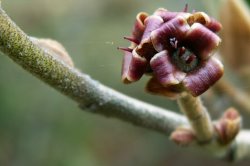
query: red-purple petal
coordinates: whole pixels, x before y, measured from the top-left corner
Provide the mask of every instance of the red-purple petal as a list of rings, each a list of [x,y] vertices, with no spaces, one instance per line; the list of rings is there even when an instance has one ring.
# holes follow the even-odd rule
[[[136,18],[132,32],[132,38],[134,38],[134,40],[141,41],[141,39],[145,29],[145,25],[144,22],[145,20],[148,16],[148,14],[143,12],[141,12],[137,14]]]
[[[215,58],[211,57],[210,59],[204,62],[203,63],[199,68],[199,69],[193,71],[187,74],[186,78],[183,80],[183,84],[186,88],[193,96],[197,96],[202,94],[203,93],[218,80],[222,77],[223,73],[223,66],[219,60]]]
[[[210,21],[210,18],[206,13],[202,12],[194,12],[196,13],[192,13],[187,19],[187,23],[188,22],[190,26],[195,23],[199,23],[203,25],[207,25]]]
[[[150,60],[152,57],[156,52],[156,51],[153,46],[151,42],[150,35],[152,31],[160,27],[163,22],[162,18],[158,16],[154,15],[147,17],[147,19],[145,21],[145,27],[144,34],[143,34],[141,42],[136,49],[136,51],[140,56],[144,57],[148,60]]]
[[[187,18],[187,22],[188,22],[190,26],[195,23],[199,23],[205,26],[209,29],[214,32],[219,32],[217,31],[221,30],[222,26],[220,23],[213,18],[209,17],[206,13],[202,12],[196,12],[194,13]]]
[[[145,28],[142,38],[142,43],[143,41],[144,40],[148,40],[150,37],[151,32],[156,29],[160,27],[160,26],[163,22],[163,19],[161,17],[154,15],[147,17],[144,22],[145,26]]]
[[[214,32],[219,32],[222,28],[222,24],[217,21],[213,18],[210,17],[210,21],[206,26],[207,28]]]
[[[175,38],[179,43],[184,38],[186,33],[190,28],[190,27],[187,23],[186,18],[183,16],[179,16],[163,24],[162,25],[161,27],[151,33],[151,40],[155,49],[159,52],[165,50],[165,49],[170,50],[172,49],[172,47],[170,43],[170,39],[173,38]]]
[[[174,85],[166,87],[165,87],[159,83],[157,79],[153,77],[148,81],[148,82],[145,88],[146,90],[147,91],[151,93],[156,95],[160,95],[165,96],[171,99],[176,99],[182,94],[183,90],[179,85]]]
[[[163,8],[161,8],[157,9],[154,13],[154,15],[160,16],[164,21],[164,22],[168,22],[170,20],[174,18],[178,15],[185,15],[188,13],[184,12],[172,12],[167,10]]]
[[[159,53],[158,53],[151,59],[150,64],[151,68],[153,71],[154,75],[163,86],[167,86],[179,84],[185,77],[186,75],[187,74],[181,71],[171,62],[171,58],[167,51],[163,51]]]
[[[191,27],[191,28],[187,33],[187,35],[184,41],[184,45],[195,53],[198,57],[202,59],[206,59],[208,58],[215,52],[221,41],[221,39],[213,32],[208,29],[204,26],[199,23],[194,23]]]
[[[151,42],[144,42],[144,43],[136,47],[135,50],[139,56],[140,55],[141,57],[145,57],[149,62],[150,60],[157,52],[154,48]]]
[[[132,53],[128,52],[125,52],[124,59],[123,58],[122,76],[122,81],[125,83],[129,83],[134,82],[140,79],[145,72],[147,68],[148,64],[148,63],[145,58],[141,57],[134,51]]]
[[[128,75],[129,68],[132,58],[132,52],[124,51],[124,54],[122,64],[122,69],[121,73],[122,77],[122,81],[125,83],[130,83],[130,82],[127,78],[127,73]]]

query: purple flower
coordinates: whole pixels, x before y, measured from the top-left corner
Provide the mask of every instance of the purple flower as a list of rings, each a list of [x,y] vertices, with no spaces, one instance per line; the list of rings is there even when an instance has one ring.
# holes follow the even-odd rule
[[[122,80],[126,83],[130,83],[139,80],[144,73],[152,73],[152,78],[147,85],[147,90],[152,93],[159,94],[171,97],[175,97],[186,91],[190,92],[193,96],[197,96],[203,93],[219,79],[223,74],[223,66],[219,60],[212,56],[219,45],[221,40],[216,33],[221,29],[221,24],[203,12],[187,13],[189,12],[170,12],[165,9],[159,8],[152,16],[145,13],[139,13],[137,16],[132,33],[132,37],[126,37],[124,38],[132,42],[129,48],[119,48],[124,50],[124,55],[122,71]]]

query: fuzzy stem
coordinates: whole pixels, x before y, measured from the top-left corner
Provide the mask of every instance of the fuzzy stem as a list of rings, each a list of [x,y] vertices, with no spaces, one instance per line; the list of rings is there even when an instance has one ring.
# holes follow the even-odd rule
[[[69,66],[58,59],[40,49],[38,46],[31,42],[30,38],[18,27],[13,23],[4,11],[0,8],[0,50],[3,52],[25,69],[59,91],[77,102],[83,110],[118,118],[140,126],[163,132],[165,134],[170,134],[177,126],[187,124],[187,119],[173,112],[156,107],[126,96],[103,85],[92,79],[87,75],[81,73],[77,70]]]
[[[214,133],[212,122],[210,117],[209,114],[206,109],[203,105],[199,97],[194,97],[190,94],[189,93],[183,96],[178,99],[178,103],[182,112],[186,115],[194,131],[196,136],[199,143],[206,143],[212,140]]]

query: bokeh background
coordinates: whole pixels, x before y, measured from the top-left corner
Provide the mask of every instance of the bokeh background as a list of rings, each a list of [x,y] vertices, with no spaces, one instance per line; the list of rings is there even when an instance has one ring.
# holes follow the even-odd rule
[[[174,166],[183,165],[228,165],[228,163],[221,161],[202,151],[198,151],[191,148],[181,148],[169,141],[167,137],[158,133],[131,125],[121,121],[87,113],[80,110],[77,104],[48,86],[25,71],[4,55],[0,53],[0,166],[105,166]],[[135,15],[142,10],[151,13],[158,7],[163,7],[175,11],[181,11],[188,2],[190,10],[203,10],[216,17],[218,5],[216,1],[180,0],[89,0],[3,0],[2,5],[7,13],[28,35],[45,38],[51,38],[59,41],[64,45],[74,61],[77,68],[104,84],[109,86],[128,95],[156,105],[178,111],[176,103],[163,98],[146,94],[143,89],[148,78],[145,77],[137,83],[129,85],[122,84],[120,80],[120,73],[122,53],[116,50],[116,46],[127,46],[129,42],[123,41],[122,36],[130,34]],[[244,160],[235,164],[246,165],[250,161]]]

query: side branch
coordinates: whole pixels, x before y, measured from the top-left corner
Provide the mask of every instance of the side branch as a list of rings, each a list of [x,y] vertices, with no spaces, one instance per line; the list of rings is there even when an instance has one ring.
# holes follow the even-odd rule
[[[178,98],[178,103],[180,107],[182,112],[186,115],[196,135],[197,139],[200,143],[206,143],[212,140],[212,139],[214,135],[212,122],[210,118],[209,114],[206,109],[203,105],[202,102],[199,97],[194,97],[190,94],[189,93],[187,94],[179,99]]]

